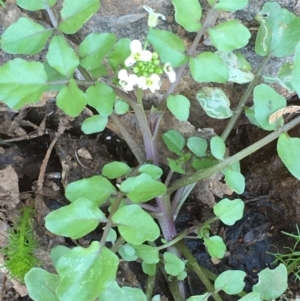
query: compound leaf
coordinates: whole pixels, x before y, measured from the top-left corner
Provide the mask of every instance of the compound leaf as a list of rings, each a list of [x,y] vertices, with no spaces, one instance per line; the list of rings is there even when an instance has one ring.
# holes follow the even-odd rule
[[[15,58],[17,59],[12,60],[0,67],[0,99],[7,105],[11,108],[19,109],[29,103],[33,103],[38,102],[43,92],[47,90],[49,86],[47,82],[47,76],[42,63],[38,62],[28,62],[19,58]]]

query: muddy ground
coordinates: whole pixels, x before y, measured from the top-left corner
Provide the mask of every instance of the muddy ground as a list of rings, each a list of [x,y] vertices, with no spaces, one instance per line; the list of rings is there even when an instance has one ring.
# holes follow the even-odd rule
[[[37,208],[34,219],[35,231],[40,240],[41,248],[37,251],[46,269],[52,269],[49,257],[49,249],[58,244],[64,244],[68,246],[87,245],[91,239],[99,239],[101,234],[98,230],[86,237],[76,241],[68,240],[52,235],[45,230],[43,218],[53,210],[69,203],[64,196],[64,189],[68,183],[100,173],[103,165],[114,160],[124,161],[133,167],[136,163],[131,151],[113,126],[97,135],[83,135],[80,129],[81,122],[92,113],[88,108],[76,119],[70,121],[55,105],[55,94],[46,94],[39,107],[29,107],[19,111],[11,110],[0,104],[0,214],[0,247],[5,246],[7,229],[12,225],[24,203],[33,202]],[[269,253],[285,252],[284,247],[292,246],[294,241],[281,233],[283,231],[295,233],[295,225],[300,223],[300,183],[287,171],[276,154],[276,143],[272,143],[241,162],[242,172],[246,178],[246,189],[243,195],[238,196],[245,201],[245,212],[243,218],[230,228],[219,223],[215,225],[214,232],[223,237],[228,249],[228,255],[218,264],[212,264],[201,241],[191,237],[187,238],[186,242],[200,264],[217,274],[227,269],[240,269],[246,272],[246,290],[250,289],[257,281],[257,273],[266,267],[274,267],[274,256]],[[174,22],[174,11],[169,0],[129,1],[113,0],[103,0],[100,12],[88,22],[78,34],[70,37],[75,48],[89,32],[113,32],[119,37],[139,38],[147,35],[146,14],[141,5],[148,5],[167,16],[167,21],[158,28],[170,30],[182,37],[189,47],[195,34],[187,33]],[[178,231],[209,218],[211,214],[211,206],[224,196],[231,198],[238,197],[228,191],[220,177],[199,183],[181,211],[177,221]],[[189,134],[197,129],[212,129],[219,134],[224,126],[224,121],[216,121],[206,116],[195,100],[195,92],[202,86],[193,82],[187,73],[176,92],[188,96],[194,106],[190,118],[191,125],[179,123],[167,114],[164,124],[164,129],[176,128]],[[245,117],[242,117],[226,142],[231,155],[263,137],[266,133],[249,124]],[[30,300],[26,295],[26,289],[17,282],[10,282],[3,272],[0,277],[1,282],[2,300]],[[145,280],[138,265],[131,264],[123,266],[119,276],[126,285],[144,286]],[[1,25],[0,34],[13,21],[25,13],[17,7],[13,1],[6,1],[7,9],[0,8]],[[265,1],[250,1],[249,8],[236,15],[243,23],[252,27],[259,26],[253,19]],[[63,119],[65,123],[65,130],[55,144],[46,167],[41,165]],[[187,291],[191,294],[202,294],[202,288],[191,273],[186,282]],[[244,90],[240,85],[230,85],[226,87],[234,107]],[[164,295],[167,300],[172,301],[163,277],[159,276],[154,292]],[[294,299],[300,292],[299,283],[290,275],[287,297]],[[151,104],[159,102],[163,92],[169,87],[167,82],[163,81],[161,94],[154,98],[148,93],[145,98],[145,107],[150,108]],[[128,113],[122,120],[129,127],[137,141],[141,143],[138,130],[134,129],[134,116]],[[245,53],[255,68],[261,59],[252,54],[253,39]],[[46,168],[40,201],[36,201],[36,192],[40,183],[39,177],[42,168]],[[298,104],[300,100],[275,86],[280,93],[288,98],[290,104]],[[283,62],[279,60],[272,60],[265,71],[270,74]],[[30,16],[41,22],[49,23],[47,16],[42,13],[35,13]],[[297,1],[277,1],[291,10],[296,7]],[[0,52],[0,65],[4,63],[13,56]],[[300,125],[291,131],[289,135],[300,137]],[[225,19],[231,17],[225,14],[219,17]]]

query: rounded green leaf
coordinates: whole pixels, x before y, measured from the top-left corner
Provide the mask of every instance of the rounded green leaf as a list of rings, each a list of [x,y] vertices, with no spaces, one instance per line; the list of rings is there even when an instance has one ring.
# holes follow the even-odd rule
[[[130,262],[131,261],[136,261],[137,257],[138,258],[136,254],[135,253],[135,249],[131,246],[128,244],[124,244],[118,249],[118,253],[119,253],[123,260]]]
[[[139,301],[148,301],[148,299],[142,290],[138,288],[134,288],[125,286],[121,288],[124,291],[125,295],[128,299],[126,300]]]
[[[183,154],[182,150],[185,145],[185,139],[178,131],[174,130],[169,130],[169,131],[163,134],[162,137],[163,140],[169,150],[175,153],[180,156]]]
[[[104,117],[100,115],[94,115],[94,116],[86,118],[82,124],[81,126],[81,130],[86,134],[90,134],[102,132],[106,127],[108,121],[108,117]]]
[[[119,65],[123,65],[127,57],[129,57],[131,52],[130,49],[130,42],[131,42],[128,38],[124,38],[119,40],[118,41],[114,46],[113,49],[108,55],[108,63],[117,74],[118,70],[117,68]]]
[[[202,89],[197,92],[196,97],[201,106],[208,116],[218,119],[223,119],[231,117],[233,113],[232,112],[230,108],[230,102],[225,93],[219,88],[207,87],[203,87]]]
[[[206,293],[202,295],[196,295],[188,298],[186,301],[207,301],[210,295],[210,293]]]
[[[159,262],[159,253],[157,249],[157,248],[142,244],[142,245],[137,246],[133,246],[136,252],[135,253],[138,257],[142,259],[143,261],[144,262],[148,264],[155,264]]]
[[[222,138],[218,136],[215,136],[211,138],[210,143],[210,147],[212,155],[217,159],[222,160],[224,159],[224,157],[226,150],[226,146]]]
[[[47,90],[49,86],[47,82],[47,75],[43,66],[41,62],[28,62],[19,58],[15,58],[17,59],[12,60],[0,67],[0,99],[7,105],[11,108],[19,109],[29,103],[34,103],[39,101],[41,96],[43,92]]]
[[[185,47],[183,41],[179,37],[172,33],[168,31],[151,29],[147,36],[147,40],[151,43],[155,50],[159,55],[163,63],[169,62],[173,67],[178,67],[182,65],[187,61],[187,57],[184,53],[185,51]]]
[[[117,98],[114,104],[114,110],[116,114],[121,115],[122,115],[128,112],[129,108],[129,106],[127,102],[121,99]]]
[[[105,178],[102,176],[97,175],[92,177],[79,180],[71,183],[67,185],[65,194],[67,199],[72,202],[76,201],[79,198],[86,198],[96,203],[98,206],[104,203],[110,196],[112,194],[116,192],[116,188]]]
[[[144,273],[150,276],[155,276],[157,270],[156,268],[156,264],[146,264],[144,261],[142,264],[142,269]]]
[[[234,11],[242,9],[246,7],[248,3],[248,0],[237,0],[239,1],[231,0],[208,0],[208,1],[212,7],[216,10],[230,11]]]
[[[196,156],[201,157],[206,155],[207,145],[207,143],[205,139],[198,137],[189,137],[187,141],[187,146]]]
[[[212,44],[220,51],[229,52],[233,50],[241,48],[248,44],[249,38],[250,40],[251,35],[248,29],[237,20],[232,20],[219,24],[212,28],[209,28],[208,31]],[[234,35],[232,34],[234,31]]]
[[[21,17],[14,23],[7,28],[3,33],[1,37],[1,46],[2,50],[8,53],[13,54],[24,54],[33,55],[38,53],[44,48],[46,43],[48,39],[52,33],[53,29],[47,28],[49,29],[44,28],[44,27],[28,18]]]
[[[164,260],[164,264],[165,270],[169,275],[176,276],[180,274],[185,268],[185,263],[174,254],[170,252],[165,252],[163,256]]]
[[[169,95],[167,99],[167,106],[168,108],[175,117],[180,121],[185,121],[187,120],[189,116],[190,102],[185,96],[179,95]]]
[[[106,221],[106,218],[104,214],[98,207],[96,203],[85,198],[80,198],[72,203],[59,209],[53,211],[45,217],[45,225],[48,230],[57,235],[68,237],[75,239],[80,238],[94,230],[100,222]]]
[[[226,250],[226,246],[223,240],[220,236],[216,236],[216,235],[214,236],[206,237],[202,238],[204,239],[204,243],[210,256],[213,258],[218,258],[220,259],[224,257]]]
[[[244,192],[245,188],[245,179],[243,175],[240,172],[236,171],[233,170],[229,168],[224,172],[225,176],[225,181],[229,188],[230,188],[238,194],[242,194]]]
[[[57,96],[57,100],[56,103],[58,107],[62,110],[68,115],[72,117],[77,117],[82,111],[86,105],[87,103],[87,99],[86,95],[83,91],[79,89],[75,80],[72,78],[69,82],[68,86],[65,87],[61,89]]]
[[[258,272],[259,279],[258,283],[253,286],[253,292],[258,292],[262,300],[274,300],[279,297],[284,293],[288,286],[288,274],[287,269],[284,264],[280,263],[278,267],[273,270],[266,268],[259,273]]]
[[[289,137],[287,133],[282,133],[279,137],[277,144],[277,151],[280,158],[293,176],[295,176],[299,181],[300,179],[300,162],[299,158],[300,148],[300,138],[297,138]]]
[[[101,82],[98,82],[94,85],[89,87],[86,92],[88,104],[96,109],[99,114],[103,116],[107,116],[111,115],[113,111],[113,107],[116,99],[116,95],[112,88],[107,85],[106,84]]]
[[[191,57],[189,63],[192,76],[195,80],[201,83],[204,82],[209,82],[224,83],[228,80],[229,74],[228,70],[223,62],[220,57],[216,54],[212,52],[205,52],[200,54],[196,57]]]
[[[231,270],[223,272],[219,275],[215,281],[214,286],[216,290],[222,290],[226,293],[230,295],[232,295],[240,293],[243,289],[245,285],[244,280],[246,273],[242,271],[236,271]]]
[[[167,158],[170,169],[175,172],[182,174],[185,174],[185,170],[182,168],[182,164],[179,163],[175,160],[168,158]]]
[[[83,40],[79,47],[80,65],[88,70],[92,70],[97,68],[101,66],[103,58],[105,57],[112,48],[114,46],[116,38],[114,34],[110,33],[91,33]]]
[[[32,300],[39,301],[60,301],[55,292],[60,280],[58,275],[50,273],[40,268],[32,268],[25,276],[25,281],[26,287],[28,291],[29,296]]]
[[[253,100],[254,104],[252,108],[254,109],[254,118],[259,124],[261,128],[271,131],[277,128],[277,122],[270,124],[269,119],[270,115],[282,108],[286,106],[286,99],[269,86],[265,84],[260,84],[254,88],[253,96]],[[282,121],[281,117],[278,122]]]
[[[105,165],[104,166],[102,170],[102,175],[110,179],[115,179],[124,175],[130,172],[131,170],[131,169],[126,163],[114,161]]]
[[[97,12],[100,7],[100,0],[84,0],[86,1],[78,0],[63,0],[63,7],[61,11],[61,21],[58,27],[63,33],[68,34],[74,34]]]
[[[118,229],[122,237],[128,242],[134,245],[140,245],[146,241],[153,241],[158,238],[160,234],[160,230],[152,217],[138,205],[128,205],[121,208],[114,214],[112,218],[112,222],[118,226]]]
[[[67,76],[68,78],[72,77],[75,70],[79,64],[79,60],[75,52],[68,44],[64,37],[60,36],[56,36],[51,39],[49,46],[49,49],[46,57],[48,62],[51,67],[55,69],[60,73]]]
[[[262,9],[256,17],[256,19],[260,24],[260,26],[256,37],[255,50],[258,55],[265,56],[272,52],[272,56],[279,57],[283,57],[293,53],[296,46],[299,40],[299,36],[300,18],[286,9],[280,7],[280,5],[276,2],[268,2],[264,4]]]
[[[71,251],[71,248],[69,248],[63,245],[58,245],[51,249],[51,253],[50,254],[52,262],[54,266],[55,267],[56,267],[58,260],[64,255],[68,252]]]
[[[154,180],[156,180],[160,178],[163,173],[163,170],[159,167],[155,165],[151,164],[143,164],[143,165],[139,167],[138,171],[141,173],[144,173],[148,175]]]
[[[31,1],[25,0],[17,0],[17,5],[26,10],[32,11],[36,11],[48,8],[49,7],[53,7],[56,2],[56,0],[29,0]]]
[[[198,0],[193,0],[189,1],[188,6],[184,1],[180,0],[172,0],[172,4],[174,5],[175,9],[175,18],[176,22],[182,26],[185,30],[191,32],[195,32],[199,31],[202,27],[201,23],[200,22],[202,14],[202,11],[201,6]]]
[[[213,207],[214,214],[225,224],[228,225],[232,225],[238,220],[242,218],[243,214],[244,207],[244,203],[241,199],[229,200],[228,198],[224,198],[226,199],[223,199],[219,202]]]
[[[253,292],[249,293],[243,297],[238,300],[239,301],[261,301],[262,299],[260,298],[260,294],[256,292]]]
[[[57,264],[57,271],[61,280],[56,291],[60,301],[68,301],[72,300],[77,301],[81,301],[94,300],[115,280],[119,261],[118,257],[106,247],[102,247],[99,242],[93,241],[88,248],[78,247],[73,248],[72,250],[65,255],[61,257]]]
[[[115,281],[110,285],[102,292],[98,298],[98,300],[105,301],[111,301],[113,295],[114,297],[114,299],[117,300],[121,300],[128,301],[124,292],[118,285]]]

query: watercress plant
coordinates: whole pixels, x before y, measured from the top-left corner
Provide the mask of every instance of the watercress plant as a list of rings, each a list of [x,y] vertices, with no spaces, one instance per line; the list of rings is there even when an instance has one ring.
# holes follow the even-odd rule
[[[248,0],[206,0],[211,7],[202,23],[202,7],[198,0],[190,0],[187,6],[185,0],[172,0],[175,10],[175,20],[188,32],[198,32],[191,47],[187,50],[182,39],[171,32],[155,28],[162,15],[147,7],[149,31],[143,46],[139,40],[117,39],[113,33],[91,33],[82,41],[77,49],[72,48],[67,35],[76,33],[100,8],[100,0],[64,0],[58,20],[52,10],[57,0],[16,0],[19,7],[31,11],[46,10],[53,26],[41,25],[27,17],[22,17],[6,29],[1,36],[1,50],[11,54],[35,55],[45,49],[45,62],[32,61],[16,58],[0,66],[0,97],[7,106],[17,109],[38,101],[45,91],[57,91],[56,105],[71,117],[77,117],[88,104],[98,113],[82,122],[82,130],[86,135],[104,130],[110,118],[116,125],[138,161],[138,166],[133,167],[123,162],[111,162],[103,167],[101,174],[69,183],[64,194],[71,204],[52,212],[45,218],[47,229],[57,235],[78,239],[96,229],[100,223],[104,225],[101,241],[92,241],[88,247],[73,247],[57,246],[50,251],[56,274],[35,267],[26,274],[25,281],[30,297],[37,301],[51,300],[76,301],[115,299],[126,300],[160,300],[160,296],[152,294],[156,274],[159,269],[166,277],[174,300],[200,301],[210,296],[219,301],[221,289],[228,294],[240,294],[242,300],[271,300],[281,295],[287,287],[287,270],[282,264],[273,270],[266,269],[259,273],[259,281],[249,294],[243,294],[245,271],[227,271],[215,278],[199,265],[183,241],[188,233],[195,233],[203,242],[212,259],[223,259],[227,247],[220,236],[210,234],[210,224],[218,219],[226,225],[232,225],[243,216],[244,203],[240,198],[232,199],[224,198],[213,207],[215,218],[177,234],[175,221],[180,209],[197,182],[220,172],[224,174],[226,184],[239,195],[245,190],[245,180],[240,169],[239,161],[277,138],[278,154],[291,173],[300,180],[300,162],[298,158],[300,139],[288,136],[287,131],[300,122],[300,116],[285,125],[282,110],[287,107],[286,100],[266,83],[257,84],[270,57],[284,57],[294,53],[294,63],[289,65],[288,72],[279,69],[277,77],[272,79],[293,91],[300,92],[299,33],[300,19],[274,2],[266,2],[256,18],[260,24],[255,45],[255,52],[264,59],[256,72],[251,72],[251,65],[238,50],[247,45],[251,36],[250,31],[237,20],[229,20],[214,26],[219,11],[235,11],[248,6]],[[208,140],[198,136],[186,138],[175,129],[169,129],[161,136],[172,157],[163,159],[170,165],[167,176],[160,167],[161,160],[157,144],[159,130],[166,111],[170,111],[179,121],[188,121],[190,102],[188,97],[173,93],[187,67],[194,81],[203,84],[195,96],[208,116],[218,119],[230,118],[221,136],[215,136]],[[226,154],[225,141],[244,109],[250,122],[271,133],[262,139],[232,156]],[[148,280],[146,290],[117,285],[116,278],[120,258],[126,261],[140,261]],[[144,90],[159,91],[162,74],[168,75],[170,87],[161,102],[146,115],[143,104]],[[230,100],[221,88],[206,86],[207,82],[249,84],[237,108],[230,109]],[[201,296],[186,296],[182,282],[187,276],[186,266],[194,270],[207,289]],[[142,149],[121,122],[119,115],[126,114],[130,107],[134,112],[145,143]],[[216,51],[196,52],[196,48],[204,34],[208,35]],[[246,104],[253,92],[253,106],[245,108]],[[113,75],[110,82],[102,78],[108,74],[108,69]],[[172,181],[173,173],[181,174],[181,178]],[[104,213],[103,207],[109,205],[109,214]]]

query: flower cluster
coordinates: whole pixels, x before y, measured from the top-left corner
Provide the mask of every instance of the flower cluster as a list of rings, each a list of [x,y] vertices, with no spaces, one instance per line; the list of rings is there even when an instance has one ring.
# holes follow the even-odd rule
[[[162,67],[157,53],[153,53],[147,50],[143,50],[140,40],[133,40],[130,45],[131,54],[125,61],[125,67],[131,67],[133,74],[128,74],[127,70],[123,69],[119,71],[118,75],[119,83],[125,91],[132,91],[135,85],[144,90],[149,89],[153,93],[160,88],[160,75],[164,72],[168,75],[169,79],[172,83],[176,80],[176,74],[171,65],[167,63]]]

